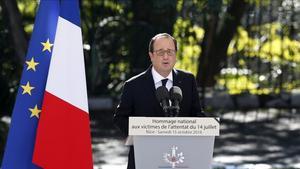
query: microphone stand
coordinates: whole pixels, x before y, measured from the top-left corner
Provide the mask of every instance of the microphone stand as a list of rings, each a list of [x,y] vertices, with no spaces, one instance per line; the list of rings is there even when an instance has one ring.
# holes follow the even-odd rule
[[[177,106],[172,106],[174,105],[168,107],[169,116],[167,117],[177,117],[179,113],[179,107]]]

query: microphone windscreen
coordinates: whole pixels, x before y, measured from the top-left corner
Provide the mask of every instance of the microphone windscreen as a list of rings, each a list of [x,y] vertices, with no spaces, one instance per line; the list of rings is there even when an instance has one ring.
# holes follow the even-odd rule
[[[161,86],[157,88],[156,91],[156,96],[159,102],[163,101],[161,100],[169,99],[169,93],[166,87],[165,86]]]
[[[181,101],[182,99],[182,90],[177,86],[173,86],[170,90],[170,99],[172,100],[176,100]]]

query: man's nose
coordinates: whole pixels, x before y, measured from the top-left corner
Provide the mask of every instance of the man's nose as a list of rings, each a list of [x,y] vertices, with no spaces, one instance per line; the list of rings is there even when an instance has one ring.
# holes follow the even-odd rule
[[[163,57],[163,59],[167,59],[169,56],[167,52],[164,52]]]

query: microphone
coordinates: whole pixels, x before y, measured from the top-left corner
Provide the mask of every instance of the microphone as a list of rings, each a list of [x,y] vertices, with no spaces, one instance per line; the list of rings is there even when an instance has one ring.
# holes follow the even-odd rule
[[[182,99],[182,90],[177,86],[173,86],[170,90],[170,99],[172,102],[172,106],[174,109],[176,114],[174,115],[175,117],[178,116],[180,109],[180,108],[179,104]]]
[[[156,96],[159,102],[160,102],[164,112],[165,112],[165,116],[168,117],[169,113],[168,112],[169,106],[170,108],[169,101],[169,93],[166,87],[165,86],[161,86],[157,88],[156,92]]]

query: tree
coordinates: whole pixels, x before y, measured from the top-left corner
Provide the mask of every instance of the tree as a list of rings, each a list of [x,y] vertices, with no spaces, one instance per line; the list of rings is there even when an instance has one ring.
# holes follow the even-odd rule
[[[85,40],[91,47],[91,51],[86,51],[87,71],[89,95],[100,95],[98,94],[114,96],[118,95],[124,80],[138,73],[140,73],[148,67],[150,63],[148,55],[148,44],[152,36],[160,32],[167,32],[172,34],[174,25],[176,18],[176,1],[163,1],[155,0],[151,1],[145,0],[134,0],[120,1],[116,2],[111,0],[107,0],[103,1],[95,1],[91,2],[83,1],[84,9],[82,12],[83,20],[83,29]],[[85,25],[91,25],[87,30]]]
[[[150,40],[154,35],[158,33],[165,32],[171,34],[173,33],[173,26],[176,20],[176,6],[177,2],[173,0],[166,1],[154,0],[150,1],[148,0],[131,0],[131,7],[133,15],[132,22],[129,28],[130,30],[130,37],[129,44],[130,42],[129,51],[129,60],[130,70],[129,77],[138,73],[140,73],[146,69],[149,65],[148,46]]]
[[[8,17],[2,18],[7,20],[8,25],[10,32],[11,37],[12,35],[12,40],[14,49],[18,62],[22,67],[23,64],[25,59],[25,55],[27,48],[28,43],[27,45],[26,33],[25,33],[23,24],[21,14],[17,5],[17,1],[15,0],[1,0],[1,4],[3,11],[3,15]]]
[[[208,4],[207,15],[204,20],[204,25],[205,33],[204,38],[201,44],[202,51],[199,59],[199,63],[197,77],[198,82],[202,88],[207,87],[211,87],[215,85],[216,81],[216,76],[219,75],[221,69],[226,65],[227,55],[227,50],[231,40],[235,34],[240,23],[246,8],[247,4],[246,0],[232,0],[228,6],[223,20],[220,19],[220,13],[221,7],[215,9],[216,7],[214,3]],[[218,0],[217,7],[221,2],[222,4],[222,0]]]

